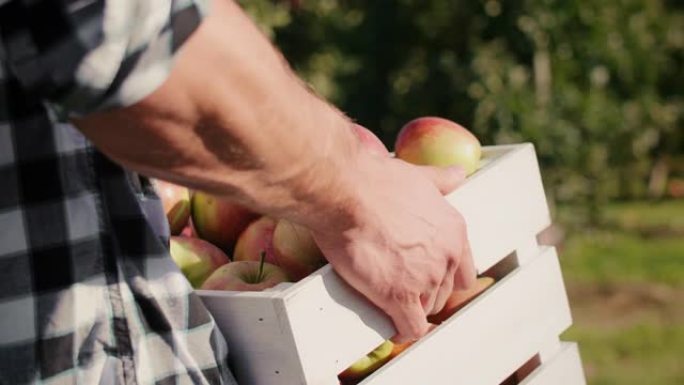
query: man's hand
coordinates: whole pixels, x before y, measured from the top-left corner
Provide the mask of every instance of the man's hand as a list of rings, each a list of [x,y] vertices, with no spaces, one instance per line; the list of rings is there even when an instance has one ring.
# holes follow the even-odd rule
[[[379,159],[361,156],[355,184],[358,194],[353,209],[355,221],[351,227],[342,231],[324,225],[313,229],[315,238],[329,262],[341,276],[391,317],[398,331],[395,341],[400,342],[419,338],[429,330],[426,316],[440,311],[453,290],[469,288],[476,279],[463,217],[441,197],[457,187],[466,176],[461,168],[443,169],[413,166],[397,159]]]

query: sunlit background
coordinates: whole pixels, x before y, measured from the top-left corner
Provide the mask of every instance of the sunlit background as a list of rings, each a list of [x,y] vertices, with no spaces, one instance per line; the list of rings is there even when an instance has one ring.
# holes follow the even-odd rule
[[[275,42],[299,74],[320,94],[381,137],[391,150],[398,129],[410,119],[424,115],[441,115],[463,124],[488,145],[528,141],[535,144],[556,225],[555,232],[576,324],[563,336],[579,342],[589,384],[684,384],[684,2],[672,0],[505,0],[302,0],[293,9],[288,1],[244,0],[243,4]]]

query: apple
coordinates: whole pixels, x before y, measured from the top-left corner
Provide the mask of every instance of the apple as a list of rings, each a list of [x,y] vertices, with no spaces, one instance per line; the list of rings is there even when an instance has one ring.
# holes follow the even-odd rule
[[[178,236],[172,236],[170,239],[170,251],[171,257],[194,288],[199,287],[216,269],[230,261],[227,255],[215,246],[208,242],[198,238],[194,238]]]
[[[398,158],[413,164],[445,167],[457,165],[463,167],[468,175],[472,173],[477,169],[481,155],[481,145],[477,138],[468,130],[455,122],[440,117],[420,117],[409,122],[401,128],[395,143],[395,153]]]
[[[277,222],[272,218],[264,216],[250,224],[240,235],[236,244],[233,255],[233,261],[245,261],[249,260],[258,261],[262,253],[265,253],[265,261],[269,263],[278,265],[277,259],[272,244],[273,235]]]
[[[262,261],[242,261],[232,262],[225,265],[216,270],[204,283],[200,289],[211,290],[242,291],[261,291],[275,286],[283,282],[288,282],[288,276],[279,266]]]
[[[171,235],[177,235],[181,233],[183,229],[187,224],[190,217],[190,197],[189,190],[185,187],[161,180],[157,179],[151,179],[152,184],[157,194],[161,198],[163,208],[168,220]]]
[[[325,261],[309,230],[304,227],[284,219],[276,220],[265,216],[252,223],[243,231],[238,239],[233,255],[233,261],[258,261],[263,252],[266,262],[279,266],[287,273],[292,280],[296,281],[308,275],[323,265]]]
[[[394,343],[394,345],[392,351],[390,355],[390,359],[394,358],[400,354],[414,344],[417,341],[406,341],[408,342],[398,343]]]
[[[352,128],[363,147],[370,151],[372,153],[377,155],[386,157],[390,155],[389,151],[387,149],[381,140],[371,131],[365,127],[359,124],[353,123]]]
[[[411,346],[416,342],[418,341],[415,340],[413,341],[408,341],[400,343],[394,342],[394,345],[392,351],[390,355],[390,360],[394,358],[400,354]],[[435,329],[438,325],[439,324],[431,323],[429,325],[429,331],[431,331]]]
[[[391,359],[391,355],[395,346],[393,342],[389,340],[386,340],[372,351],[365,356],[359,359],[338,375],[338,377],[344,384],[353,384],[359,382],[379,368]]]
[[[304,227],[284,219],[280,219],[277,223],[273,233],[272,246],[277,264],[285,270],[293,281],[297,281],[308,275],[325,264],[324,256],[316,244],[310,231]]]
[[[393,359],[414,344],[417,341],[409,341],[401,343],[397,343],[390,340],[386,340],[374,350],[354,363],[337,376],[346,385],[356,384]],[[431,323],[429,331],[433,330],[437,325]]]
[[[447,300],[443,309],[439,312],[433,315],[428,316],[428,321],[435,324],[440,324],[466,305],[472,300],[492,285],[494,284],[495,280],[490,277],[479,277],[472,287],[466,290],[455,290]]]
[[[201,192],[193,192],[191,199],[191,206],[192,222],[197,235],[201,238],[210,242],[225,251],[231,254],[238,237],[243,230],[259,215],[229,200]]]

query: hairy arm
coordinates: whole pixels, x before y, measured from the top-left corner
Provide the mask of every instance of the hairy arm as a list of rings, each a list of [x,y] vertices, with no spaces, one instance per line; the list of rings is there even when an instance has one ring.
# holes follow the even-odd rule
[[[75,124],[104,152],[114,159],[134,170],[219,195],[228,196],[260,211],[281,215],[294,216],[305,223],[324,206],[337,207],[339,177],[346,161],[354,158],[358,146],[348,127],[349,120],[321,99],[314,97],[292,72],[286,62],[262,35],[248,17],[232,1],[213,1],[211,14],[182,47],[170,76],[165,83],[152,94],[133,106],[94,114],[75,120]]]
[[[127,167],[145,174],[231,198],[260,212],[293,220],[310,228],[329,262],[346,280],[392,317],[399,332],[399,340],[416,338],[428,331],[425,315],[440,310],[453,288],[471,286],[475,276],[463,221],[460,215],[441,198],[441,193],[454,189],[463,178],[462,172],[411,166],[399,160],[373,156],[361,149],[343,114],[310,92],[293,73],[281,56],[233,1],[214,0],[210,15],[184,45],[167,81],[152,94],[132,106],[93,114],[75,120],[75,124],[104,152]]]

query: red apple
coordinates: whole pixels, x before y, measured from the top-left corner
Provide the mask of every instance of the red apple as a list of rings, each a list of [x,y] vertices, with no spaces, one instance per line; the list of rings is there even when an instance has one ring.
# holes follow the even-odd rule
[[[201,238],[208,241],[227,252],[231,255],[239,234],[259,215],[231,201],[201,192],[193,192],[191,199],[191,204],[192,222],[197,235]]]
[[[172,258],[177,265],[194,288],[199,287],[216,269],[230,261],[227,255],[210,243],[201,239],[177,236],[172,236],[170,240],[170,253]]]
[[[457,165],[463,167],[468,175],[477,169],[481,155],[481,146],[478,140],[470,131],[456,123],[449,120],[437,117],[422,117],[413,120],[404,125],[400,131],[395,144],[395,152],[397,157],[413,164],[445,167]]]
[[[277,222],[273,219],[265,216],[253,222],[240,234],[235,247],[233,255],[233,261],[245,261],[250,260],[259,262],[262,252],[265,253],[265,261],[269,263],[278,265],[277,259],[272,244],[273,235]]]
[[[207,290],[246,291],[261,291],[275,286],[280,283],[289,281],[287,275],[280,267],[265,262],[255,261],[237,261],[225,265],[216,270],[204,283],[201,288]]]
[[[495,280],[490,277],[479,277],[472,287],[466,290],[455,290],[448,299],[443,309],[436,314],[428,316],[428,321],[435,324],[440,324],[466,305],[472,300],[492,285],[494,284]]]
[[[177,235],[181,233],[183,229],[187,224],[190,216],[190,198],[188,189],[184,187],[172,183],[157,179],[151,179],[152,183],[162,202],[163,208],[168,220],[171,235]]]
[[[392,359],[400,354],[414,344],[417,341],[407,341],[409,342],[399,343],[394,343],[394,345],[392,351],[390,355],[390,359]]]
[[[292,280],[297,281],[308,275],[325,264],[324,256],[316,244],[310,231],[304,227],[287,220],[282,219],[278,221],[273,233],[273,248],[278,265],[286,271]]]
[[[382,156],[386,157],[390,155],[389,151],[387,149],[383,143],[373,132],[361,125],[354,123],[353,122],[352,127],[354,132],[358,138],[361,144],[372,153]]]

